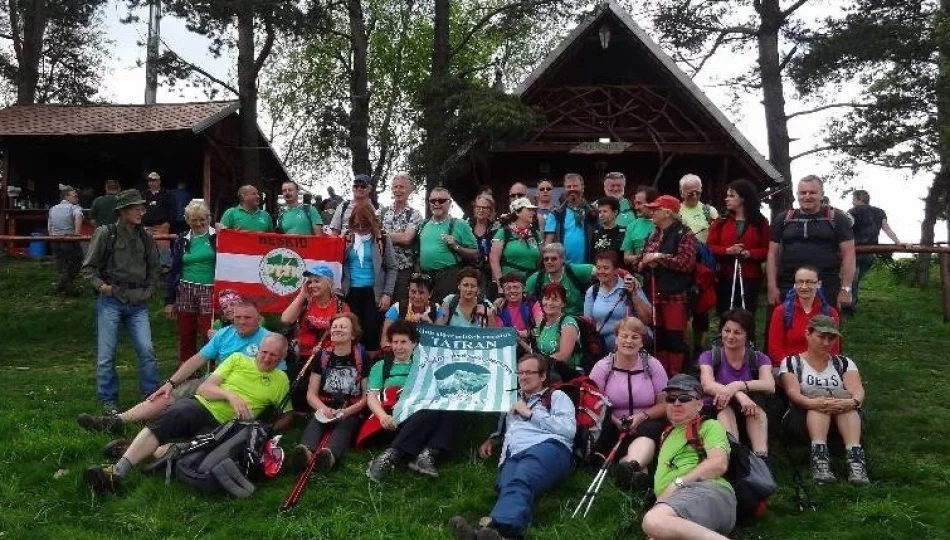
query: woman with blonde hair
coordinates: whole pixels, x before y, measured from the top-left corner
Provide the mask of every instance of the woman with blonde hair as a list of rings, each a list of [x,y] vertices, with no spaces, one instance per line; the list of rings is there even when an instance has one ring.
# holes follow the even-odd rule
[[[211,327],[212,315],[212,300],[216,255],[216,230],[210,226],[211,218],[209,210],[202,200],[193,200],[186,206],[184,213],[189,229],[179,235],[172,248],[172,264],[166,278],[166,291],[164,313],[169,319],[177,319],[178,333],[178,351],[179,365],[197,353],[199,338],[203,342]]]

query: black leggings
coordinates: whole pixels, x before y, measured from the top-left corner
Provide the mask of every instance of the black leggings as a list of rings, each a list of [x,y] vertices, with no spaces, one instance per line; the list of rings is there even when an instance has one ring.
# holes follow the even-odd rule
[[[311,416],[302,434],[300,443],[310,449],[315,450],[325,430],[329,428],[333,430],[326,445],[332,453],[335,459],[339,460],[351,444],[357,431],[361,425],[364,418],[360,415],[355,415],[330,424],[323,424]]]
[[[454,445],[455,426],[459,423],[461,412],[422,409],[416,412],[401,424],[391,446],[404,454],[411,456],[417,456],[424,448],[430,448],[438,451],[444,455],[450,451]]]
[[[361,341],[367,351],[378,351],[381,331],[380,316],[373,287],[350,288],[346,298],[347,303],[354,314],[358,317],[363,333]]]

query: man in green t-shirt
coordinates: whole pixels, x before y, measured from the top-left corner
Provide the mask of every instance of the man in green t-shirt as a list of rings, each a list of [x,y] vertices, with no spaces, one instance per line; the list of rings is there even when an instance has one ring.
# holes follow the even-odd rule
[[[458,290],[457,274],[465,261],[474,261],[479,254],[475,237],[471,227],[467,222],[449,215],[452,199],[448,190],[442,187],[436,187],[430,192],[428,200],[432,216],[421,224],[417,234],[419,250],[419,263],[421,271],[432,276],[434,281],[432,297],[434,301],[441,302],[445,296]]]
[[[270,232],[274,230],[272,218],[268,213],[260,208],[260,195],[258,189],[252,185],[245,185],[238,189],[239,204],[225,211],[217,228],[219,229],[230,228],[240,230],[256,232]]]
[[[656,228],[652,218],[652,214],[646,205],[655,201],[659,196],[659,192],[651,186],[639,185],[633,199],[633,204],[637,217],[627,227],[622,247],[624,255],[624,262],[629,268],[636,269],[639,264],[646,241]]]
[[[604,177],[603,186],[605,195],[618,200],[619,208],[616,219],[616,225],[622,228],[627,228],[634,220],[636,216],[630,202],[625,195],[626,177],[622,172],[610,172]]]
[[[279,214],[277,222],[277,230],[286,234],[299,235],[310,235],[321,236],[323,232],[323,223],[322,218],[313,205],[301,203],[299,199],[299,187],[296,182],[289,180],[282,184],[281,190],[286,205]]]
[[[654,483],[657,502],[644,516],[642,526],[644,533],[649,537],[658,539],[681,538],[725,539],[735,526],[737,500],[732,487],[723,477],[728,469],[730,446],[725,429],[717,419],[703,420],[701,416],[703,390],[699,381],[690,375],[680,374],[670,379],[664,389],[667,415],[671,427],[661,440]]]
[[[527,279],[525,287],[526,294],[540,302],[540,293],[545,284],[553,282],[559,283],[566,289],[567,299],[564,309],[564,314],[575,316],[583,315],[584,298],[587,290],[592,284],[594,265],[590,264],[571,264],[566,262],[565,248],[562,244],[555,242],[545,246],[542,251],[542,262],[544,269],[533,274]]]
[[[116,197],[120,190],[120,186],[118,180],[110,179],[105,181],[105,194],[94,199],[90,211],[90,221],[94,227],[113,224],[117,222],[118,217],[115,211]]]
[[[379,482],[401,461],[409,459],[408,468],[420,474],[432,477],[438,477],[437,461],[440,456],[448,453],[453,445],[455,428],[459,423],[459,412],[423,409],[414,413],[400,425],[390,446],[371,461],[366,472],[370,479]],[[368,404],[374,415],[367,423],[377,420],[383,429],[397,431],[397,425],[390,413],[396,405],[391,396],[380,401],[380,393],[386,394],[385,389],[396,386],[401,387],[406,383],[411,370],[414,350],[419,341],[419,334],[414,324],[399,319],[387,329],[387,340],[391,343],[393,359],[377,361],[370,373],[368,387]],[[391,365],[385,381],[383,372],[387,361]],[[357,444],[364,438],[368,426],[364,426]]]
[[[230,355],[199,388],[196,397],[177,401],[146,427],[142,429],[114,465],[89,467],[83,474],[84,482],[98,492],[115,492],[120,488],[124,478],[136,464],[158,453],[164,454],[168,449],[160,448],[171,440],[188,438],[211,431],[228,421],[238,418],[245,420],[255,419],[266,407],[284,407],[284,413],[289,407],[289,401],[283,400],[289,391],[289,380],[283,371],[276,369],[287,353],[287,339],[278,334],[271,333],[262,340],[255,359],[240,352]]]

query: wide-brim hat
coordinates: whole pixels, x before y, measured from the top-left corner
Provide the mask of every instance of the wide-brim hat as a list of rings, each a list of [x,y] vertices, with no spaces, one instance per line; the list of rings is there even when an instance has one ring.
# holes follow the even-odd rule
[[[134,189],[130,189],[128,190],[124,190],[118,193],[116,197],[116,201],[115,210],[117,211],[125,207],[136,205],[145,205],[146,202],[138,190]]]

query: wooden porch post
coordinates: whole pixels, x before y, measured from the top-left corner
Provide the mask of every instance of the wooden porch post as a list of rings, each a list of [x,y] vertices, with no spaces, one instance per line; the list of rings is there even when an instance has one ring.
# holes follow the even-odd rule
[[[8,211],[10,204],[10,200],[7,192],[7,188],[10,184],[9,165],[9,145],[3,149],[3,154],[2,163],[0,163],[0,174],[2,174],[2,178],[0,178],[0,234],[7,234],[7,221]]]
[[[213,203],[211,199],[211,154],[208,142],[206,140],[203,145],[203,183],[202,196],[211,213],[211,216],[216,216]]]

